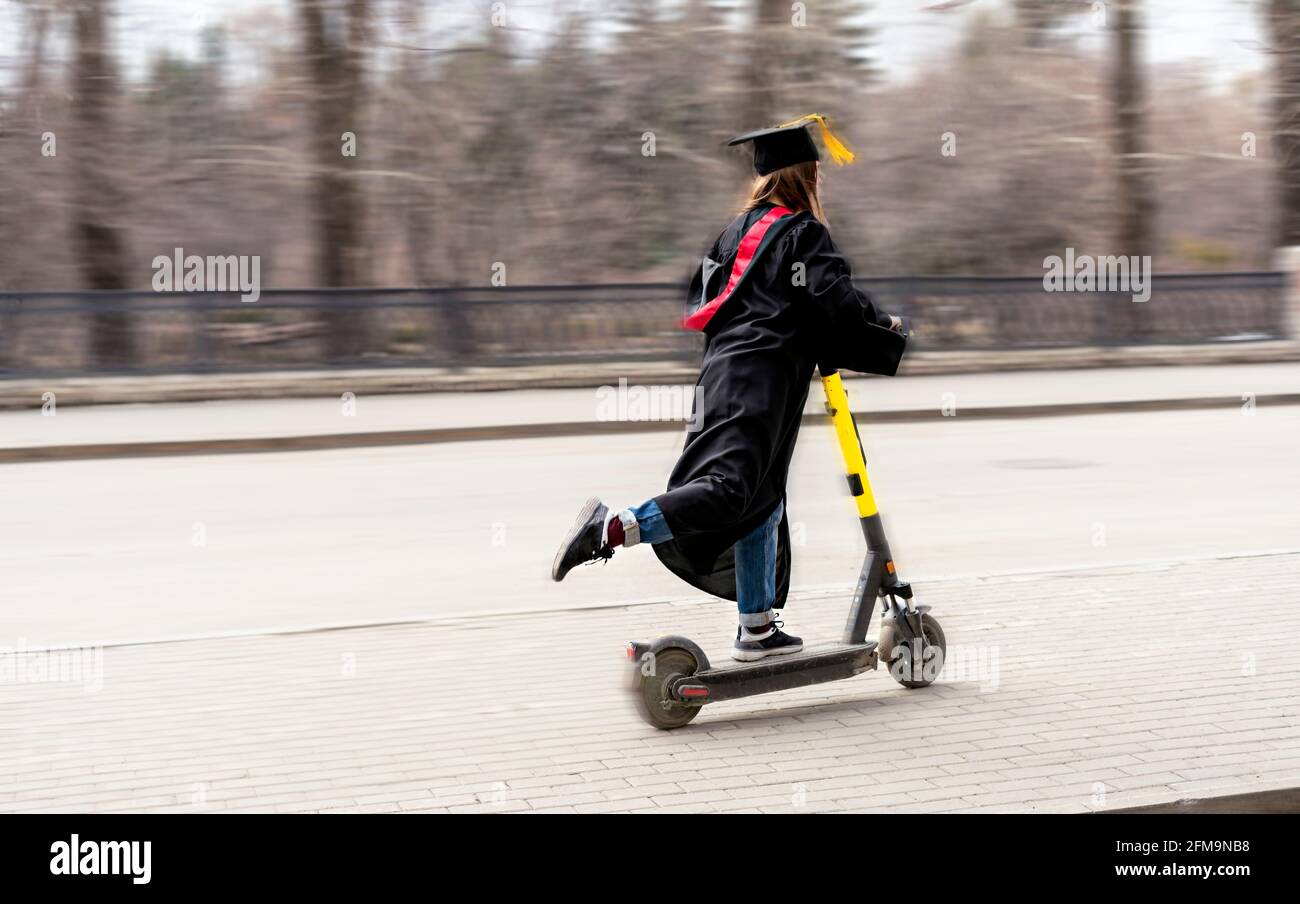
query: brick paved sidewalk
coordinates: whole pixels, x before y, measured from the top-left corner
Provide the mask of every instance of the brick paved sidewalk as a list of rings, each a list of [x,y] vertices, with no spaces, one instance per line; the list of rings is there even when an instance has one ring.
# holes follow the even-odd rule
[[[1275,555],[1158,566],[935,583],[917,588],[941,619],[950,643],[948,671],[931,689],[905,691],[882,670],[849,680],[707,707],[690,727],[667,734],[639,722],[619,686],[623,641],[671,632],[688,633],[721,657],[735,626],[728,604],[697,601],[557,613],[501,616],[313,633],[222,638],[104,649],[100,691],[75,683],[33,682],[35,658],[25,663],[25,683],[6,671],[0,681],[0,811],[667,811],[861,811],[1088,810],[1300,785],[1300,612],[1296,604],[1300,555]],[[786,613],[790,628],[811,640],[834,640],[844,619],[846,594],[797,594]]]

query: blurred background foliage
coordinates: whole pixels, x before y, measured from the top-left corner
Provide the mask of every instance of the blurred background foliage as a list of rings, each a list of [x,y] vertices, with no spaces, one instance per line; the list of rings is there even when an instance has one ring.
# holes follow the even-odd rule
[[[1300,68],[1295,0],[1224,0],[1263,35],[1256,70],[1224,74],[1211,59],[1156,64],[1143,54],[1155,22],[1139,0],[1097,4],[1067,0],[910,4],[956,38],[917,58],[904,77],[883,78],[877,61],[889,31],[873,25],[880,5],[849,0],[618,0],[593,7],[551,3],[540,28],[518,26],[509,3],[462,2],[458,28],[443,29],[445,3],[412,0],[296,0],[234,4],[204,26],[198,52],[143,47],[121,13],[132,0],[4,0],[11,25],[0,86],[0,290],[148,288],[153,257],[181,246],[191,253],[261,255],[264,286],[487,285],[495,262],[505,263],[510,284],[679,279],[737,207],[749,174],[743,154],[721,146],[732,133],[814,111],[830,114],[859,156],[858,165],[828,171],[828,217],[859,272],[875,274],[1033,274],[1067,245],[1083,254],[1150,253],[1159,272],[1267,268],[1277,245],[1300,240]],[[356,157],[340,153],[343,132],[356,134]],[[1257,157],[1242,153],[1246,132],[1256,136]],[[945,132],[955,136],[956,156],[941,154]],[[47,132],[57,139],[56,156],[41,155]]]

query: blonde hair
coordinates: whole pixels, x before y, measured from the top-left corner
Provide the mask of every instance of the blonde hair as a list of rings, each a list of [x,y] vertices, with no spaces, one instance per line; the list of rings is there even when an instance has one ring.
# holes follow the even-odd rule
[[[794,212],[808,211],[821,222],[826,223],[818,192],[818,162],[807,161],[782,168],[768,174],[756,177],[750,189],[749,196],[742,211],[748,211],[766,203],[774,203],[788,208]]]

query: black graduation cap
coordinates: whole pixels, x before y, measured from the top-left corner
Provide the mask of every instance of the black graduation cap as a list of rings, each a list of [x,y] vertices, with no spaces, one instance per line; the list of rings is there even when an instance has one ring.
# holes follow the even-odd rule
[[[761,176],[795,164],[820,160],[820,154],[806,126],[814,121],[819,125],[823,141],[833,160],[838,164],[852,162],[855,156],[829,129],[825,117],[819,114],[809,114],[775,127],[757,130],[735,137],[728,142],[728,147],[750,142],[754,144],[754,170]]]

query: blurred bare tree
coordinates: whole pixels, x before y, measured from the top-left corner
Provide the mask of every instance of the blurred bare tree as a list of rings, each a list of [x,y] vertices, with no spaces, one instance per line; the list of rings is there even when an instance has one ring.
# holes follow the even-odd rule
[[[1115,134],[1114,152],[1118,178],[1117,207],[1117,238],[1113,252],[1123,256],[1154,256],[1155,199],[1152,158],[1147,148],[1146,70],[1140,55],[1139,0],[1112,0],[1109,21],[1113,42],[1111,97]],[[1143,304],[1125,303],[1118,310],[1122,312],[1110,325],[1110,332],[1117,337],[1139,338],[1149,330],[1149,309]]]
[[[10,164],[0,170],[17,171],[19,167],[8,162],[17,160],[23,143],[32,148],[30,126],[39,124],[44,90],[44,74],[48,50],[52,10],[48,4],[39,0],[29,0],[19,5],[25,14],[26,28],[23,41],[21,78],[17,80],[10,111],[6,110],[4,93],[0,89],[0,159]],[[31,214],[39,205],[39,187],[32,178],[0,178],[0,290],[24,285],[29,277],[20,263],[22,257],[13,251],[22,245],[22,237],[37,231],[37,226],[29,221]],[[18,340],[22,322],[14,311],[0,309],[0,367],[5,365]]]
[[[1278,161],[1278,179],[1281,203],[1278,212],[1278,243],[1283,246],[1300,245],[1300,4],[1293,0],[1268,0],[1266,14],[1269,22],[1275,72],[1275,123],[1273,144]]]
[[[98,290],[118,290],[130,287],[126,246],[121,226],[123,195],[117,161],[122,157],[115,121],[119,100],[116,68],[108,34],[109,0],[76,0],[72,3],[75,39],[72,112],[76,128],[73,142],[69,143],[74,162],[75,184],[75,230],[79,259],[86,288]],[[97,312],[91,337],[92,356],[99,365],[111,366],[128,364],[135,358],[129,313],[118,311]]]
[[[1148,116],[1146,104],[1145,68],[1139,55],[1140,29],[1138,18],[1138,0],[1114,0],[1111,5],[1110,25],[1113,38],[1112,101],[1115,126],[1115,153],[1119,186],[1118,199],[1118,251],[1124,255],[1153,254],[1152,228],[1155,206],[1152,184],[1152,166],[1145,133]]]
[[[368,0],[297,0],[302,32],[304,61],[311,78],[309,96],[312,112],[310,143],[314,153],[313,222],[317,238],[316,258],[320,284],[329,287],[355,287],[369,284],[368,254],[364,236],[364,195],[357,169],[357,154],[344,153],[350,140],[354,147],[369,136],[361,135],[362,99],[369,21]],[[365,320],[361,308],[343,307],[328,312],[328,350],[332,359],[354,358],[364,346]]]
[[[753,20],[744,83],[747,88],[744,108],[744,124],[740,128],[757,128],[774,122],[779,114],[778,90],[784,59],[785,36],[790,28],[791,4],[783,0],[753,0]]]
[[[797,5],[781,0],[753,0],[753,31],[746,42],[748,67],[744,75],[745,99],[737,129],[749,130],[815,111],[842,118],[861,109],[854,101],[873,85],[877,74],[869,51],[874,32],[866,22],[870,4],[856,0],[811,0]]]

